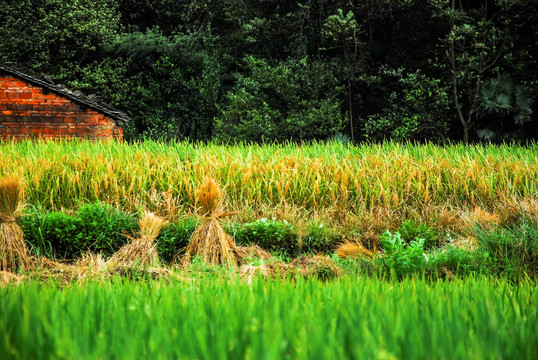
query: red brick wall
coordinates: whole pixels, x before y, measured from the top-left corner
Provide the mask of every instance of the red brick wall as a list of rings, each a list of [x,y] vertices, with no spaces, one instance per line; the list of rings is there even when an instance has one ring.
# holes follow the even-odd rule
[[[0,139],[8,139],[37,138],[52,139],[80,137],[92,139],[123,138],[123,131],[122,127],[117,126],[114,120],[91,109],[82,110],[80,105],[69,99],[49,92],[45,89],[32,85],[25,81],[6,75],[0,74]]]

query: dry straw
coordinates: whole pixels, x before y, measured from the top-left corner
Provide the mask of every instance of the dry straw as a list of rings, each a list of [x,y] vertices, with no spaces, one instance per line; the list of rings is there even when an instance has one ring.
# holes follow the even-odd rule
[[[274,258],[271,254],[260,247],[256,245],[252,245],[244,247],[239,247],[239,246],[234,249],[234,252],[237,258],[243,260],[241,261],[246,261],[250,259],[257,259],[268,260]]]
[[[109,261],[109,265],[113,266],[124,265],[136,265],[144,267],[155,266],[159,265],[159,258],[156,244],[156,240],[162,228],[167,223],[164,219],[150,212],[145,212],[139,222],[140,233],[140,237],[136,238],[130,238],[133,240],[130,243],[124,246],[113,255]]]
[[[29,262],[28,252],[24,241],[22,229],[16,222],[16,218],[22,214],[23,206],[22,202],[23,194],[23,183],[22,179],[11,176],[7,176],[0,179],[0,270],[9,271],[15,271],[19,269],[25,269],[29,266]]]
[[[23,276],[17,275],[7,271],[0,271],[0,286],[2,286],[6,284],[15,283],[20,283],[24,278]]]
[[[191,236],[190,241],[187,247],[184,261],[188,262],[192,259],[197,256],[201,257],[204,262],[212,264],[232,265],[236,265],[239,260],[236,254],[236,245],[233,240],[223,229],[219,221],[220,218],[231,215],[233,213],[224,213],[222,207],[224,195],[216,181],[211,178],[206,178],[204,183],[197,192],[197,199],[201,206],[204,214],[204,219],[202,223]]]
[[[372,252],[365,248],[362,244],[359,239],[350,239],[352,240],[347,240],[339,244],[336,250],[337,256],[344,259],[349,258],[367,257],[372,256]]]
[[[239,271],[240,278],[246,280],[248,284],[252,283],[252,279],[259,277],[266,279],[273,278],[285,277],[287,273],[287,265],[280,261],[274,261],[272,262],[266,263],[259,265],[242,265]]]
[[[288,266],[288,269],[295,272],[299,275],[306,277],[316,276],[322,279],[329,279],[339,277],[342,273],[341,268],[329,257],[321,255],[303,255],[293,260]]]

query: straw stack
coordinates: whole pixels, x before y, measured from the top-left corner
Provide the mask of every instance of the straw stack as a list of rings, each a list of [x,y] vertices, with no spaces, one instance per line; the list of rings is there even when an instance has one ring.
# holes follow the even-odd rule
[[[194,257],[199,256],[204,262],[212,264],[231,265],[236,265],[239,260],[236,255],[236,245],[231,237],[225,232],[218,220],[234,213],[224,213],[222,209],[224,195],[219,186],[213,178],[206,178],[205,182],[197,192],[197,198],[202,208],[204,214],[204,218],[202,223],[191,236],[190,241],[186,249],[185,259],[187,262],[191,261]]]
[[[14,271],[28,268],[30,262],[26,245],[25,246],[22,229],[16,222],[16,218],[22,214],[23,206],[22,200],[23,196],[23,183],[22,179],[11,176],[7,176],[0,179],[0,271]]]
[[[139,238],[132,238],[132,241],[118,250],[109,260],[109,264],[113,266],[138,265],[143,267],[156,266],[159,264],[159,258],[156,244],[156,240],[166,222],[164,219],[150,212],[145,212],[139,222],[140,234]]]

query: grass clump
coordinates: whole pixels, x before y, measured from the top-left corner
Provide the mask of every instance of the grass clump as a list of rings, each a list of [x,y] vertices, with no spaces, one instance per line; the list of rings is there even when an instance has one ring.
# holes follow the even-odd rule
[[[526,219],[520,221],[516,224],[490,230],[484,227],[480,227],[475,230],[477,241],[482,252],[488,254],[488,264],[492,271],[511,278],[520,278],[524,273],[535,279],[538,275],[538,222],[531,219]]]

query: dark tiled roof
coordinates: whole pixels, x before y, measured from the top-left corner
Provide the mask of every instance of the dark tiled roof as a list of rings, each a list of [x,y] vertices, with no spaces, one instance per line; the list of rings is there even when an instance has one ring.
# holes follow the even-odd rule
[[[57,85],[48,80],[35,77],[9,66],[0,63],[0,72],[4,72],[15,77],[22,79],[30,83],[46,89],[53,93],[67,98],[79,104],[97,111],[115,120],[119,125],[123,125],[123,122],[129,121],[129,117],[125,113],[118,110],[106,103],[97,96],[93,95],[86,96],[78,91],[72,92],[61,85]]]

